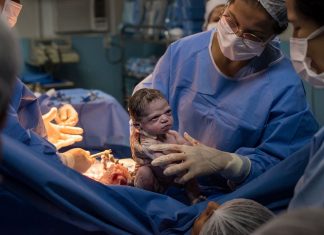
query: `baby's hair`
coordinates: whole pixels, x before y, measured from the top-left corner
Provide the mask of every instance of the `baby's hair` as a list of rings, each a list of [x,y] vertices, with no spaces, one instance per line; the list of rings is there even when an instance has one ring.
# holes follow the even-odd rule
[[[129,99],[128,102],[128,108],[129,114],[132,120],[139,121],[144,115],[145,117],[145,111],[148,104],[155,100],[160,99],[166,99],[163,95],[159,90],[147,88],[142,88],[134,93]]]

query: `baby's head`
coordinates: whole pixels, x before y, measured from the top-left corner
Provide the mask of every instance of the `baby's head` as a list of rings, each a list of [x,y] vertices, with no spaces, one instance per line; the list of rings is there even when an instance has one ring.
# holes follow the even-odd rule
[[[128,110],[134,127],[138,130],[143,130],[148,134],[154,136],[164,134],[169,131],[172,127],[173,123],[173,119],[171,109],[167,101],[164,97],[161,92],[155,89],[144,88],[135,92],[130,98],[128,104]]]
[[[206,234],[211,235],[216,235],[220,234],[225,235],[247,235],[251,233],[263,224],[269,220],[274,217],[274,214],[268,209],[255,201],[247,199],[235,199],[220,205],[214,202],[209,202],[207,208],[203,211],[199,217],[195,222],[192,231],[192,235],[202,235]]]

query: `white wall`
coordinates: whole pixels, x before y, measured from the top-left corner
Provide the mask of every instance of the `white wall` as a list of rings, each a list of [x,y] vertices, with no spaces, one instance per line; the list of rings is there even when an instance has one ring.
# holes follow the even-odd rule
[[[19,17],[16,25],[16,29],[21,37],[31,37],[31,38],[40,36],[40,26],[39,15],[40,11],[39,6],[39,0],[22,0],[23,7]]]
[[[21,0],[23,7],[16,26],[16,29],[21,37],[34,38],[44,37],[46,38],[55,36],[55,27],[54,8],[55,0]],[[118,30],[118,24],[120,23],[122,15],[123,0],[106,0],[109,13],[111,16],[109,20],[110,25],[109,26],[110,31],[112,34],[116,34]]]

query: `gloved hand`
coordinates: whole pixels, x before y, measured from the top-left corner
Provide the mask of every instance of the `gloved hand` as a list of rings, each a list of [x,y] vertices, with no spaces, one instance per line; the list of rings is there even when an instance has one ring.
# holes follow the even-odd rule
[[[78,114],[71,104],[64,104],[63,106],[58,109],[58,112],[56,117],[55,118],[56,123],[60,125],[67,126],[75,126],[78,122]]]
[[[63,153],[60,153],[61,159],[64,165],[65,165],[81,173],[83,173],[87,171],[95,161],[95,159],[90,158],[90,153],[80,148],[73,148],[75,149],[71,149]]]
[[[154,159],[151,163],[154,166],[159,166],[171,164],[164,170],[164,174],[168,176],[171,175],[181,175],[176,180],[177,183],[185,183],[195,177],[217,173],[230,180],[241,181],[247,176],[250,170],[250,162],[248,158],[242,157],[231,153],[220,151],[214,148],[209,147],[201,144],[186,133],[185,132],[184,137],[192,145],[163,144],[153,145],[148,149],[155,151],[168,151],[172,153]]]
[[[51,121],[54,120],[57,115],[57,108],[53,108],[47,113],[42,116],[47,134],[48,141],[52,143],[56,148],[58,150],[63,147],[65,147],[73,144],[76,142],[82,141],[83,138],[82,138],[81,134],[83,133],[83,129],[78,127],[75,127],[63,126],[52,123]]]

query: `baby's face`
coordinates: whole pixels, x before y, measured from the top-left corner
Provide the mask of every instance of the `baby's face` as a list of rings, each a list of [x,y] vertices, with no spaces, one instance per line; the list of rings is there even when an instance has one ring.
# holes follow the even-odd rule
[[[157,99],[149,103],[147,109],[145,110],[146,116],[143,117],[140,123],[142,129],[149,134],[154,136],[164,134],[168,132],[172,127],[173,123],[173,119],[171,109],[169,105],[165,99]]]

